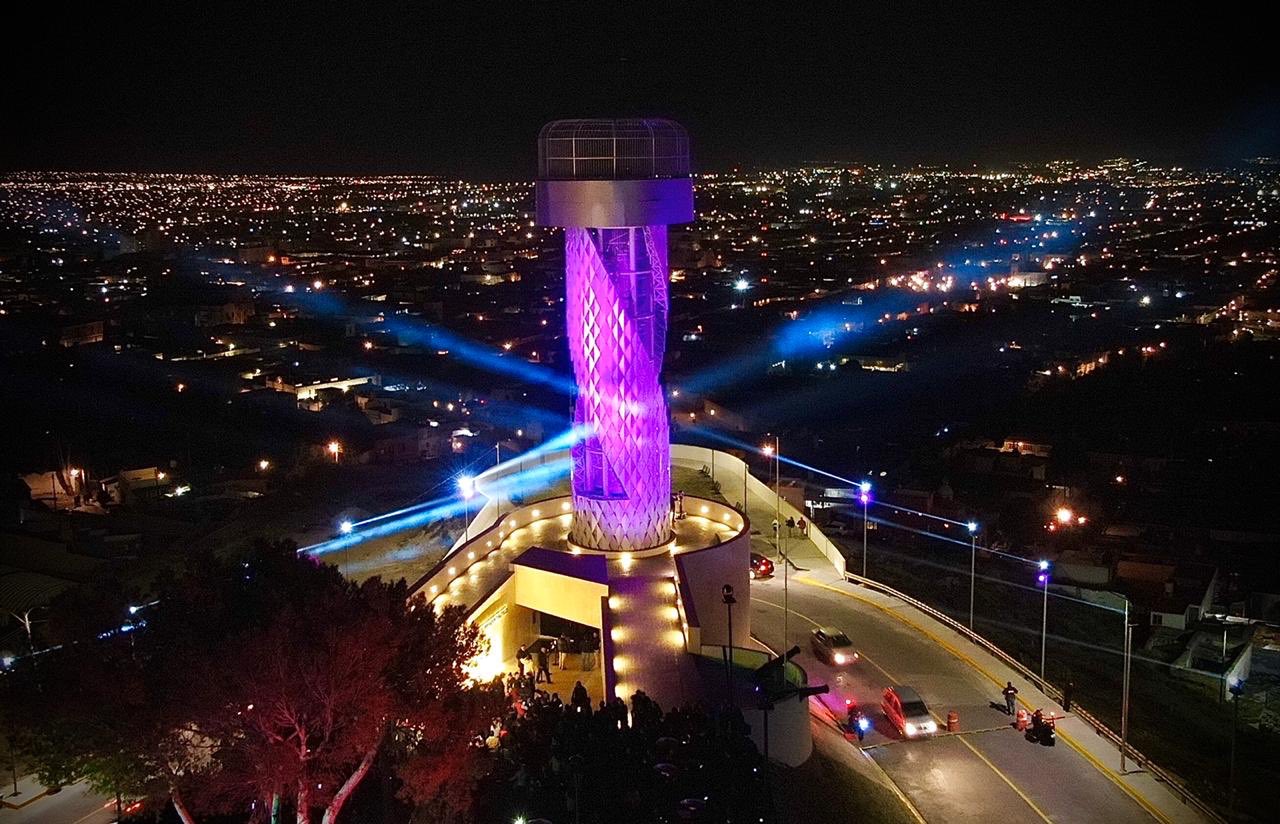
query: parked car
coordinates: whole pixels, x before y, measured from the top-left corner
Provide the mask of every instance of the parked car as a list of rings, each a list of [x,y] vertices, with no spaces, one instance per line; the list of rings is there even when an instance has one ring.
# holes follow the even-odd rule
[[[775,568],[773,562],[767,557],[761,554],[752,552],[750,555],[750,579],[768,578],[772,576]]]

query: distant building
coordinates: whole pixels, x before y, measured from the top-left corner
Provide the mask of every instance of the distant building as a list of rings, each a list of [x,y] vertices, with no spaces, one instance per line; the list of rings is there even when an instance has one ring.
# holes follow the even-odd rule
[[[405,464],[437,459],[442,455],[450,441],[449,437],[430,427],[420,426],[401,421],[396,421],[378,427],[375,432],[373,444],[368,453],[370,462],[382,464]]]
[[[197,327],[210,327],[228,325],[244,325],[255,316],[255,308],[252,301],[231,301],[213,304],[201,304],[194,307],[193,323]]]
[[[328,379],[309,379],[297,376],[276,375],[266,381],[266,386],[277,391],[296,395],[299,401],[313,399],[325,389],[335,389],[346,392],[358,386],[370,385],[381,386],[381,377],[377,375],[342,377],[335,376]]]
[[[105,335],[105,322],[100,320],[96,320],[63,326],[59,335],[59,342],[61,346],[69,348],[71,347],[103,342]]]
[[[1211,609],[1216,592],[1218,577],[1218,569],[1210,565],[1191,563],[1175,563],[1129,559],[1117,561],[1115,577],[1137,606],[1148,611],[1151,625],[1183,630],[1195,624]]]

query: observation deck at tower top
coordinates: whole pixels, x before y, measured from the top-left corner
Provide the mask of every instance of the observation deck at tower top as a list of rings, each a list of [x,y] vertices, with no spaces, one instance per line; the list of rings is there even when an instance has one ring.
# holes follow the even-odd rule
[[[632,180],[686,178],[690,175],[689,136],[682,126],[670,120],[651,118],[647,119],[570,119],[550,122],[541,129],[538,139],[538,174],[540,180]]]
[[[537,224],[568,228],[611,228],[686,224],[694,218],[692,181],[690,177],[690,140],[684,128],[671,120],[653,119],[575,119],[554,121],[543,126],[538,138]]]

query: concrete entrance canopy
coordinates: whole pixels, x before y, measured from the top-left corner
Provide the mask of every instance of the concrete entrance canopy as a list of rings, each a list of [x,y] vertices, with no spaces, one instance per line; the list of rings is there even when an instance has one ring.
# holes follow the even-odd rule
[[[475,671],[490,677],[500,662],[528,639],[506,626],[522,610],[553,615],[599,629],[606,693],[627,697],[640,687],[667,706],[701,697],[684,650],[728,641],[728,618],[720,593],[725,583],[734,587],[743,606],[749,604],[749,525],[740,512],[714,500],[685,497],[686,516],[672,521],[673,542],[662,553],[592,553],[570,544],[570,497],[564,496],[518,507],[454,550],[413,586],[438,609],[461,605],[489,638],[491,652]],[[749,644],[750,607],[736,609],[732,628],[735,647]]]

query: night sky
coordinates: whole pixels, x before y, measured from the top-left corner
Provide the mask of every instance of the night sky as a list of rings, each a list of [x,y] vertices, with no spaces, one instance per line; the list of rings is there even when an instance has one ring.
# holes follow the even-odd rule
[[[58,3],[27,4],[6,39],[1,169],[438,173],[481,179],[532,175],[535,132],[544,120],[570,116],[663,115],[684,121],[693,134],[698,165],[705,170],[823,160],[1000,164],[1060,158],[1094,160],[1123,154],[1179,163],[1220,163],[1258,154],[1280,154],[1280,93],[1270,55],[1274,29],[1259,4],[1205,3],[1195,14],[1165,2],[844,3],[678,4],[637,8],[630,4],[474,3],[481,10],[442,12],[436,4],[257,3],[98,3],[84,10]]]

